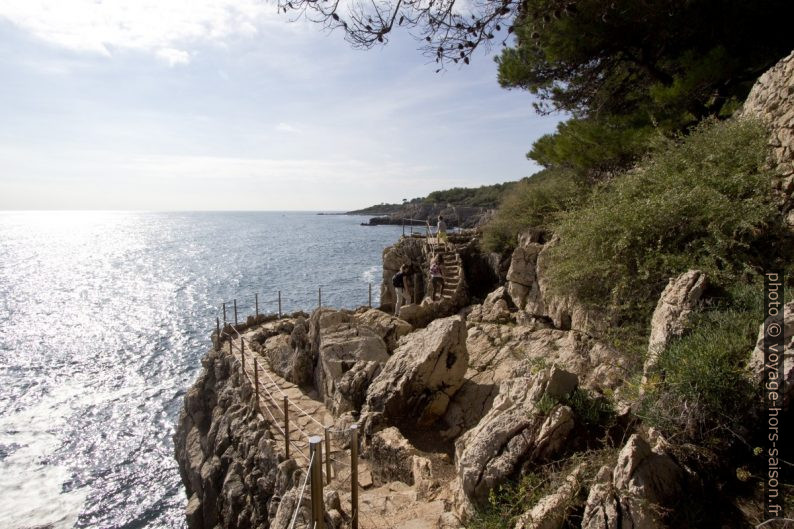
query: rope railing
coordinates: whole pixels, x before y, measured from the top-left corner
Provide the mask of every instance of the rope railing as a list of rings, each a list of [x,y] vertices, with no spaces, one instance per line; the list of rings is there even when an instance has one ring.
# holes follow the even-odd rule
[[[310,472],[306,472],[303,484],[301,488],[299,496],[289,529],[294,529],[295,523],[302,504],[303,497],[310,474]],[[313,454],[308,466],[311,467],[314,461],[314,456]]]

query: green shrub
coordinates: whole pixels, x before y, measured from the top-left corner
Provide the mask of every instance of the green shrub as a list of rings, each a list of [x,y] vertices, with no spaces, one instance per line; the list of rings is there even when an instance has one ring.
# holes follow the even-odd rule
[[[767,153],[765,129],[755,121],[706,121],[685,138],[660,144],[639,168],[620,175],[598,187],[584,205],[574,210],[562,211],[553,227],[561,240],[550,249],[549,275],[553,287],[563,294],[572,294],[585,303],[616,308],[638,321],[647,317],[668,278],[694,267],[706,272],[714,284],[728,285],[765,262],[755,246],[778,214],[770,195],[770,174],[762,167]]]
[[[487,505],[479,510],[473,518],[467,525],[467,529],[512,529],[515,525],[519,516],[529,509],[543,497],[547,491],[550,477],[533,472],[524,475],[516,482],[508,482],[500,485],[490,491]]]
[[[691,331],[682,338],[671,343],[660,355],[657,369],[650,377],[650,383],[641,403],[641,414],[647,423],[660,429],[673,441],[703,444],[712,448],[718,448],[730,440],[733,432],[741,431],[743,422],[755,398],[755,391],[746,374],[745,367],[756,340],[763,313],[763,284],[734,286],[725,298],[719,299],[693,316]]]
[[[491,251],[504,252],[516,247],[518,234],[528,227],[548,228],[554,219],[556,213],[571,207],[582,199],[587,190],[584,184],[570,172],[555,170],[544,170],[529,178],[519,182],[507,192],[493,218],[484,228],[483,241],[485,248]]]

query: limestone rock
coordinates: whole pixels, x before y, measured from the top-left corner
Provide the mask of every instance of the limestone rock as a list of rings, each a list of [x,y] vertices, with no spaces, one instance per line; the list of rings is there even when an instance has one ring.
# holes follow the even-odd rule
[[[482,305],[475,305],[467,317],[467,321],[501,323],[507,323],[512,320],[512,316],[510,312],[510,308],[512,304],[512,300],[506,287],[502,286],[488,294]]]
[[[516,524],[514,529],[558,529],[562,528],[581,486],[584,465],[579,465],[568,475],[563,483],[555,492],[540,499],[532,509],[521,516]]]
[[[523,309],[531,299],[535,304],[540,296],[537,278],[537,260],[544,245],[533,242],[528,242],[523,245],[519,245],[513,252],[507,276],[508,283],[507,291],[518,307]]]
[[[358,412],[366,400],[367,391],[370,384],[375,377],[381,370],[381,363],[372,361],[361,361],[354,364],[352,368],[343,374],[336,384],[336,388],[331,405],[331,410],[334,416],[339,416],[347,412],[355,411]]]
[[[770,138],[769,142],[772,152],[770,163],[776,174],[772,183],[772,187],[778,199],[785,220],[790,228],[794,228],[794,189],[792,185],[794,173],[794,111],[792,111],[792,101],[794,93],[794,51],[763,74],[757,81],[751,90],[743,106],[741,116],[761,119],[770,129]]]
[[[399,339],[412,331],[413,327],[406,321],[376,309],[370,309],[361,314],[357,314],[355,317],[358,322],[372,330],[382,338],[386,344],[387,349],[390,354],[396,349]]]
[[[783,359],[781,371],[778,378],[780,385],[784,407],[788,408],[794,397],[794,301],[785,305],[783,309],[784,317],[782,331],[785,338],[782,354]],[[759,333],[755,348],[753,351],[749,367],[755,380],[760,384],[765,383],[764,376],[764,324],[759,327]]]
[[[703,272],[696,270],[690,270],[675,278],[671,278],[661,295],[652,317],[648,351],[643,370],[644,376],[648,375],[656,365],[659,355],[672,339],[682,336],[687,328],[691,312],[699,302],[707,283],[706,276]]]
[[[672,506],[680,497],[685,474],[682,468],[668,455],[659,448],[665,444],[658,441],[653,449],[639,434],[633,434],[618,454],[617,463],[611,476],[607,466],[599,472],[596,485],[591,488],[584,513],[582,527],[586,529],[661,529],[665,527],[662,515],[664,508]]]
[[[276,470],[279,463],[266,423],[250,406],[251,398],[249,385],[240,384],[239,369],[234,368],[234,361],[226,352],[210,350],[202,361],[204,368],[193,387],[187,392],[174,437],[175,454],[189,500],[186,513],[189,529],[210,528],[217,526],[241,528],[268,525],[271,511],[275,513],[278,500],[292,484],[283,480],[277,485]]]
[[[315,384],[326,402],[333,404],[337,385],[343,375],[359,362],[368,362],[385,363],[389,358],[385,342],[379,335],[369,328],[355,322],[354,317],[349,312],[319,309],[314,312],[311,319],[309,337],[318,358],[315,373]]]
[[[293,329],[290,335],[289,343],[293,350],[293,354],[290,376],[283,375],[285,379],[299,385],[306,385],[311,384],[313,378],[315,358],[312,352],[309,336],[309,323],[302,317],[297,317]]]
[[[379,483],[386,483],[397,480],[410,485],[414,485],[413,459],[416,451],[402,435],[396,427],[390,427],[376,433],[372,438],[369,449],[369,457],[373,478]]]
[[[458,316],[435,320],[426,328],[408,335],[402,344],[388,360],[370,386],[367,398],[367,411],[383,413],[388,420],[415,422],[428,425],[444,414],[450,399],[461,386],[468,364],[468,355],[466,347],[466,326]]]
[[[519,377],[502,382],[493,406],[479,424],[461,436],[455,443],[456,452],[455,463],[459,488],[456,499],[462,514],[471,514],[472,503],[481,503],[486,500],[489,491],[515,473],[518,466],[527,462],[546,460],[560,451],[574,425],[573,411],[565,405],[557,404],[546,415],[539,410],[538,402],[544,395],[558,401],[577,387],[577,378],[574,374],[555,368],[548,368],[531,377]]]

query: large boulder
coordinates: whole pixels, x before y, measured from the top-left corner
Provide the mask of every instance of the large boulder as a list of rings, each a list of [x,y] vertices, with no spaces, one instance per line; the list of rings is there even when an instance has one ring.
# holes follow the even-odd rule
[[[618,455],[616,467],[610,472],[608,467],[602,468],[597,477],[596,483],[590,490],[583,517],[582,528],[589,529],[660,529],[666,527],[662,515],[665,509],[675,504],[682,494],[685,472],[665,451],[665,442],[659,438],[652,448],[648,441],[638,434],[633,434]]]
[[[385,363],[389,358],[385,342],[375,331],[356,322],[351,312],[326,309],[318,309],[312,315],[310,322],[309,338],[313,350],[316,351],[317,363],[315,370],[315,385],[326,402],[330,404],[334,402],[338,384],[344,374],[360,362]]]
[[[393,316],[377,309],[370,309],[362,313],[355,315],[356,321],[372,330],[382,338],[386,344],[388,352],[391,354],[396,348],[400,338],[410,333],[413,329],[412,325],[404,320]]]
[[[687,329],[691,313],[697,306],[706,287],[707,282],[705,274],[698,270],[690,270],[675,278],[671,278],[661,295],[652,317],[648,351],[643,369],[644,378],[655,368],[660,354],[672,339],[682,336]]]
[[[426,328],[408,335],[402,344],[388,360],[380,373],[371,384],[367,398],[367,411],[383,414],[386,419],[392,422],[417,422],[421,424],[430,424],[443,415],[447,408],[450,399],[461,386],[468,364],[468,355],[466,347],[466,326],[458,316],[435,320]]]
[[[479,424],[461,436],[455,443],[456,454],[455,463],[457,478],[456,502],[460,515],[465,518],[471,516],[475,504],[484,504],[490,491],[516,473],[523,464],[544,461],[560,453],[574,426],[574,414],[570,408],[557,402],[576,389],[578,381],[574,374],[553,367],[541,371],[532,377],[519,377],[502,382],[493,406]],[[538,403],[545,397],[545,402],[552,402],[549,410]]]
[[[783,312],[784,316],[782,328],[784,339],[784,345],[782,353],[782,370],[777,377],[778,388],[782,391],[783,408],[788,409],[794,395],[794,301],[784,305]],[[769,382],[765,376],[764,331],[764,323],[759,327],[759,333],[749,366],[753,377],[760,386]]]
[[[528,242],[523,245],[519,245],[513,252],[507,276],[507,291],[518,307],[524,308],[530,300],[536,304],[541,296],[537,279],[537,260],[544,245],[534,242]]]

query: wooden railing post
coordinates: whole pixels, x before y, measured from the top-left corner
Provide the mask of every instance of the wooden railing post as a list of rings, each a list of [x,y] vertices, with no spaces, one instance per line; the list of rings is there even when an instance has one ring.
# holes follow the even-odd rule
[[[322,468],[322,438],[319,436],[313,436],[309,438],[310,457],[312,464],[310,471],[311,483],[311,493],[312,515],[313,527],[316,529],[324,529],[324,506],[323,491]]]
[[[279,289],[278,294],[278,315],[280,319],[282,316],[282,307],[281,292]]]
[[[283,402],[284,428],[285,436],[285,455],[286,459],[289,459],[290,447],[290,435],[289,420],[288,397],[284,395]]]
[[[255,293],[255,316],[258,320],[259,313],[259,310],[258,293]]]
[[[233,300],[234,306],[234,321],[236,327],[238,324],[238,315],[236,299]]]
[[[372,307],[372,283],[370,282],[368,286],[368,305],[371,309]]]
[[[220,326],[220,322],[218,317],[216,317],[216,351],[220,350],[221,346],[221,337]]]
[[[358,426],[355,424],[350,427],[351,437],[351,508],[352,512],[351,529],[358,529],[359,510],[358,493]]]
[[[318,308],[322,308],[322,291],[321,287],[318,287]]]
[[[328,485],[331,481],[331,452],[330,435],[328,427],[324,427],[325,445],[325,450],[326,482]]]
[[[225,302],[222,304],[223,308],[223,321],[225,327],[227,320],[226,303]]]
[[[241,364],[242,373],[245,377],[245,362],[244,345],[244,341],[242,335],[240,338]]]

